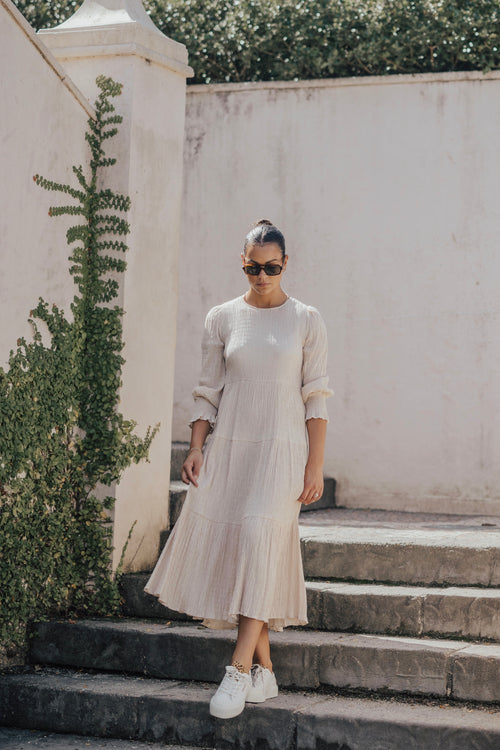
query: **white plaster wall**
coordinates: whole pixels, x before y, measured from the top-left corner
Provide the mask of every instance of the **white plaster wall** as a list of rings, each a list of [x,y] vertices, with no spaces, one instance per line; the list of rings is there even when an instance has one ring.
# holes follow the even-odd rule
[[[134,526],[124,559],[125,570],[149,570],[157,560],[160,532],[168,526],[172,410],[176,327],[179,232],[182,182],[186,76],[193,72],[187,65],[187,48],[165,36],[154,27],[139,1],[123,3],[117,2],[99,5],[89,3],[59,27],[38,33],[70,76],[92,101],[98,93],[95,77],[102,73],[123,84],[122,94],[112,100],[116,110],[123,118],[118,134],[106,151],[107,155],[117,157],[117,165],[105,170],[106,186],[131,196],[131,208],[126,217],[130,224],[130,232],[127,236],[127,269],[122,278],[119,302],[124,308],[123,330],[124,350],[123,383],[120,393],[120,412],[137,422],[136,434],[144,435],[148,426],[160,422],[160,429],[151,446],[148,461],[127,468],[115,489],[113,541],[113,568],[117,565],[130,530]],[[123,19],[114,18],[119,5]]]
[[[144,435],[148,425],[162,424],[149,453],[150,462],[129,467],[116,487],[110,489],[117,499],[113,512],[113,567],[117,566],[131,527],[135,524],[124,560],[125,570],[150,569],[157,559],[160,532],[168,525],[171,424],[177,300],[177,273],[182,179],[186,76],[191,74],[185,48],[157,31],[139,2],[127,2],[127,12],[110,24],[101,24],[104,9],[113,17],[113,8],[87,3],[87,10],[54,29],[35,33],[10,0],[0,0],[0,101],[4,104],[0,124],[2,181],[0,185],[2,270],[0,286],[0,365],[4,365],[19,336],[32,334],[26,319],[40,296],[63,307],[68,317],[75,290],[67,259],[72,250],[66,243],[66,230],[75,223],[75,217],[48,217],[49,206],[75,202],[62,193],[42,190],[31,179],[36,172],[53,180],[79,187],[70,166],[82,163],[87,171],[90,151],[84,136],[98,91],[96,75],[104,74],[123,84],[122,94],[111,101],[123,118],[117,137],[107,144],[106,155],[117,158],[117,163],[98,177],[109,188],[130,195],[132,206],[126,217],[132,229],[127,236],[127,270],[121,278],[118,302],[124,308],[123,337],[125,343],[120,412],[137,422],[137,434]]]
[[[33,174],[38,174],[58,182],[78,185],[70,166],[88,163],[88,148],[84,135],[92,107],[65,74],[57,62],[37,39],[34,31],[11,2],[0,1],[0,100],[2,104],[0,123],[0,161],[2,178],[0,182],[0,248],[2,267],[0,278],[0,366],[6,367],[10,350],[15,349],[17,338],[24,335],[29,339],[32,330],[27,320],[31,309],[36,306],[39,296],[63,308],[67,317],[71,319],[70,305],[75,291],[67,260],[73,249],[66,242],[66,230],[75,223],[75,216],[49,217],[48,212],[50,205],[64,205],[68,200],[64,193],[45,190],[33,182]]]
[[[176,335],[177,289],[180,206],[182,194],[182,146],[184,127],[185,76],[167,73],[163,67],[152,65],[139,56],[130,57],[125,64],[122,56],[90,56],[86,59],[68,59],[63,61],[66,69],[83,90],[98,94],[95,78],[102,72],[125,85],[121,95],[112,99],[115,108],[124,118],[117,136],[107,144],[107,155],[117,157],[117,164],[106,171],[106,186],[131,196],[131,208],[126,217],[130,224],[130,232],[125,239],[129,249],[126,254],[127,268],[121,283],[119,302],[124,307],[123,330],[124,349],[123,384],[120,394],[120,412],[137,422],[136,433],[144,437],[148,426],[160,423],[160,430],[152,442],[148,461],[128,466],[115,490],[113,567],[117,566],[131,527],[135,525],[124,559],[127,570],[148,570],[155,564],[158,556],[159,533],[168,526],[172,403]],[[153,100],[155,113],[150,112]]]
[[[500,330],[499,299],[500,255],[498,251],[500,175],[500,73],[487,74],[458,74],[349,79],[316,82],[194,86],[188,88],[184,202],[181,241],[178,326],[173,439],[188,440],[191,393],[200,371],[200,341],[204,316],[211,306],[245,292],[248,285],[238,259],[243,239],[253,221],[266,216],[284,231],[290,257],[283,287],[290,294],[320,309],[329,331],[329,376],[336,395],[330,399],[325,473],[338,479],[338,502],[347,506],[488,513],[500,511]]]

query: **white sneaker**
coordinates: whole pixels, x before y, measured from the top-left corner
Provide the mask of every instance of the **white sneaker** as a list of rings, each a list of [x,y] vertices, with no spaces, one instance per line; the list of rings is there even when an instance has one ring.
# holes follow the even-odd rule
[[[251,669],[252,686],[246,698],[247,702],[258,703],[263,702],[268,699],[278,696],[278,687],[274,673],[258,664],[254,664]]]
[[[252,687],[252,679],[250,674],[242,673],[233,666],[225,666],[226,673],[216,692],[213,696],[210,702],[210,714],[219,718],[226,719],[234,717],[238,715],[243,711],[248,693]]]

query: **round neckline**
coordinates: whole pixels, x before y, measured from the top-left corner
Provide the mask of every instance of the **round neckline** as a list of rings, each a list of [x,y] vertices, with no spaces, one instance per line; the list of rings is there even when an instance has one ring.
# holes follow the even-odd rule
[[[259,310],[275,310],[283,308],[289,301],[291,298],[291,296],[287,296],[285,300],[281,305],[269,307],[259,307],[252,305],[246,301],[243,294],[242,296],[241,294],[241,299],[246,306],[252,309]]]

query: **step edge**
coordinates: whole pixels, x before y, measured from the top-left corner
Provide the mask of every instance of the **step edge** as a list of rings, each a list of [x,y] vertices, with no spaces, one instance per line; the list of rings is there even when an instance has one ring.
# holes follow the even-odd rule
[[[37,683],[45,680],[63,692],[72,692],[81,693],[83,688],[87,688],[87,693],[97,696],[109,694],[105,688],[110,686],[128,686],[128,696],[145,698],[158,696],[158,692],[171,690],[177,688],[184,693],[192,693],[191,700],[198,694],[206,695],[218,683],[175,679],[164,679],[139,675],[124,675],[114,672],[100,672],[48,667],[26,669],[21,673],[12,673],[4,676],[0,684],[0,696],[3,689],[10,684],[19,685],[24,689],[32,687],[38,690]],[[400,699],[391,692],[373,691],[356,689],[350,690],[333,688],[326,690],[329,686],[320,686],[320,689],[288,688],[280,688],[280,697],[296,697],[299,704],[298,711],[312,710],[324,704],[329,704],[334,707],[338,702],[355,703],[361,708],[375,704],[386,704],[411,707],[412,711],[417,706],[426,709],[437,709],[442,715],[443,701],[451,711],[463,711],[468,705],[471,711],[486,719],[488,715],[500,716],[500,702],[482,702],[478,703],[468,700],[459,700],[438,695],[420,696],[401,694]],[[132,686],[137,689],[141,684],[149,693],[138,692],[133,696]],[[269,707],[274,705],[270,700],[265,705]],[[500,735],[500,722],[496,726]],[[3,728],[8,724],[0,724]]]

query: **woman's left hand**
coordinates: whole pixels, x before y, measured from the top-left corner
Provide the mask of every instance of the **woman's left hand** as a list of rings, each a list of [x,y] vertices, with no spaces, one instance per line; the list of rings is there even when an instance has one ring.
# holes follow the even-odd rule
[[[308,462],[305,467],[304,482],[304,487],[301,495],[297,500],[305,505],[308,505],[320,499],[323,493],[324,483],[322,466],[318,466],[311,464]]]

